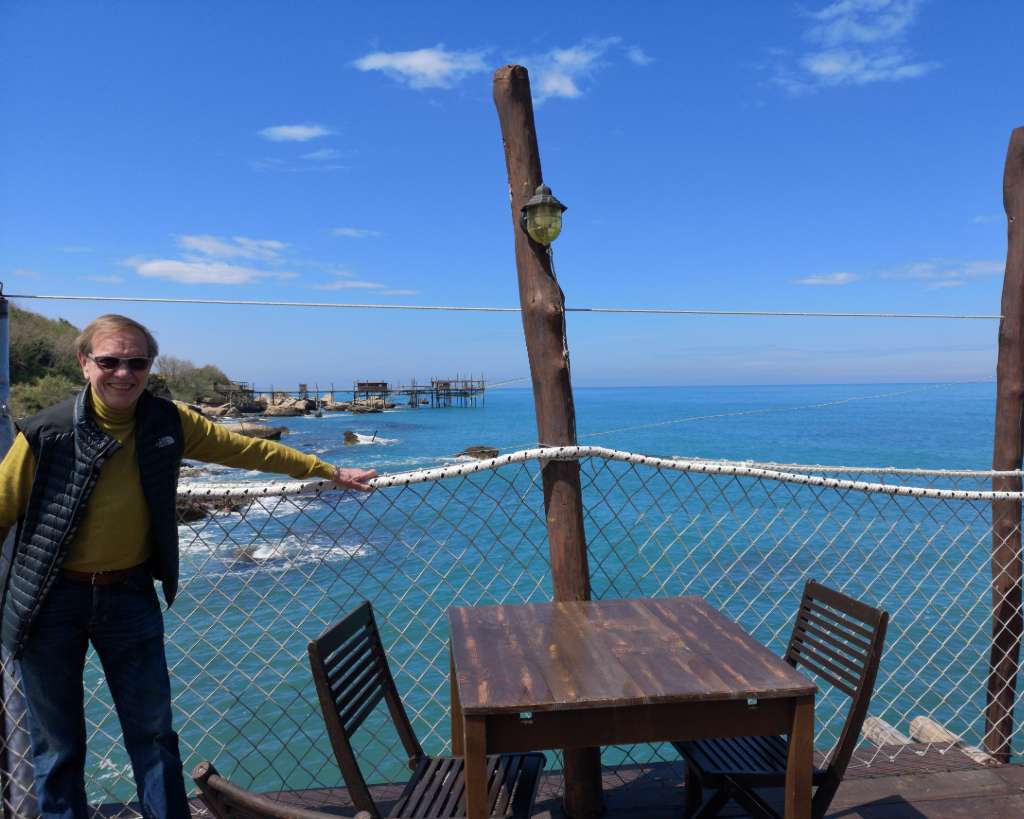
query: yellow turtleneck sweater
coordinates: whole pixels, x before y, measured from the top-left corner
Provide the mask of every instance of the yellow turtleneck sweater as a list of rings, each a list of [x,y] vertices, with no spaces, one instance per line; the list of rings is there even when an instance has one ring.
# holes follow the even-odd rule
[[[89,500],[79,528],[70,545],[64,568],[85,572],[111,571],[131,567],[146,561],[150,555],[150,515],[142,490],[136,454],[134,409],[116,410],[107,406],[92,392],[93,418],[99,427],[122,445],[120,450],[105,462]],[[320,478],[331,479],[336,468],[314,456],[305,454],[277,442],[256,439],[230,432],[227,427],[215,424],[180,404],[176,404],[181,418],[184,436],[184,458],[248,469],[285,474],[298,479]],[[24,436],[20,432],[0,465],[0,542],[26,510],[36,466],[35,458]]]

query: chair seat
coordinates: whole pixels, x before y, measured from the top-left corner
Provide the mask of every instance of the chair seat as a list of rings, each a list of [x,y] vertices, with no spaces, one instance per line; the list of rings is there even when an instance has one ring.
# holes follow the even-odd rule
[[[460,757],[441,756],[422,759],[389,815],[395,819],[418,819],[422,817],[465,817],[464,760]],[[546,761],[542,753],[494,755],[488,757],[488,779],[490,816],[512,819],[529,819],[540,776]]]
[[[752,787],[777,785],[785,776],[788,754],[788,737],[776,736],[717,738],[695,741],[673,742],[674,746],[685,759],[696,768],[703,782],[709,783],[717,778],[728,777],[741,781]],[[820,785],[826,773],[825,769],[815,767],[812,782],[814,786]]]

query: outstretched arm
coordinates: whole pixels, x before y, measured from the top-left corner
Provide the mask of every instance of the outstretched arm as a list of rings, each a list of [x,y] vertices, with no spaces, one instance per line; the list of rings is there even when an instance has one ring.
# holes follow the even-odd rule
[[[314,455],[308,454],[274,441],[257,439],[231,432],[228,427],[214,423],[178,403],[185,440],[183,457],[230,466],[282,474],[301,479],[320,478],[330,480],[343,488],[368,491],[372,488],[364,482],[375,476],[376,472],[358,469],[340,468],[325,462]]]

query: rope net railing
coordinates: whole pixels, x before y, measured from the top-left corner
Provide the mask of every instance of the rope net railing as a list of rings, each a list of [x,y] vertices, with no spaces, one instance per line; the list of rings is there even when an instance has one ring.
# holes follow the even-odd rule
[[[202,478],[182,485],[179,497],[182,583],[165,623],[176,718],[186,768],[210,758],[229,779],[260,792],[342,786],[322,721],[306,658],[306,644],[366,598],[373,602],[391,666],[416,731],[428,753],[440,753],[449,746],[447,607],[543,601],[553,596],[539,466],[544,459],[579,459],[594,598],[699,594],[782,655],[803,584],[811,577],[889,611],[892,620],[870,713],[909,735],[914,718],[928,717],[962,739],[878,747],[864,740],[853,764],[864,766],[929,749],[962,757],[961,745],[983,748],[985,694],[991,645],[991,504],[994,498],[1020,500],[1021,494],[988,491],[994,472],[905,470],[673,460],[589,447],[530,450],[483,461],[378,478],[372,495],[353,495],[323,484],[214,483]],[[135,786],[97,658],[91,652],[86,672],[89,798],[94,805],[132,802]],[[406,776],[404,756],[382,710],[369,721],[356,751],[369,781],[390,783]],[[826,751],[837,741],[848,700],[823,687],[816,704],[816,748]],[[610,766],[678,760],[670,745],[605,748],[602,761]],[[1016,758],[1024,751],[1023,711],[1018,707],[1011,744]],[[10,785],[4,795],[17,816],[21,790]],[[103,815],[138,816],[132,807]],[[193,514],[197,502],[210,514]]]

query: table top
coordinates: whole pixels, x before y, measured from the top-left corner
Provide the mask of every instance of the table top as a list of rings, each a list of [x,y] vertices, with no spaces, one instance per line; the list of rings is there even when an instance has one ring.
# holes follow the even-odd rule
[[[815,694],[817,685],[769,650],[699,596],[469,607],[453,607],[448,610],[452,654],[462,710],[466,714],[491,714],[749,698],[767,699]]]

